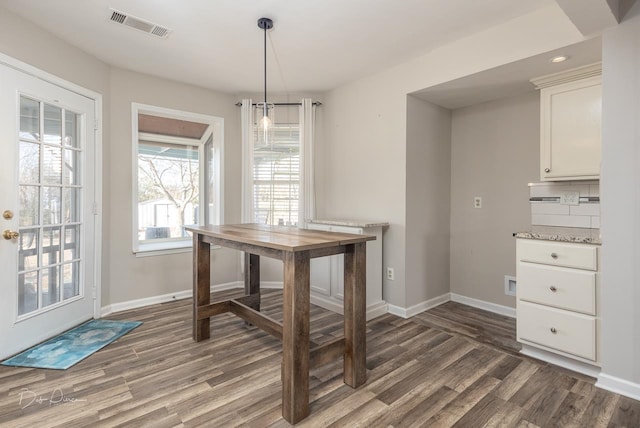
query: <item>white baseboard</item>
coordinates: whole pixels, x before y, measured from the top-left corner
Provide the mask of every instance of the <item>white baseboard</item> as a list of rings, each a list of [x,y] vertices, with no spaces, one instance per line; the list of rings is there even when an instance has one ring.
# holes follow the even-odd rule
[[[409,307],[405,308],[390,304],[388,306],[388,312],[406,319],[447,302],[450,300],[450,293],[446,293],[440,296],[439,296]]]
[[[116,303],[102,307],[100,312],[102,317],[117,312],[134,309],[156,304],[185,299],[192,297],[192,290],[183,290],[178,292],[123,302]],[[334,299],[311,295],[311,303],[333,311],[338,313],[343,314],[342,303]],[[366,317],[367,321],[381,315],[387,313],[387,302],[381,301],[367,307]],[[210,287],[210,292],[217,292],[231,289],[244,287],[244,281],[236,281],[214,285]],[[260,285],[262,289],[283,289],[283,282],[274,281],[262,281]]]
[[[122,302],[115,303],[102,307],[100,313],[102,317],[109,315],[113,313],[127,310],[134,309],[156,304],[180,300],[192,297],[192,290],[183,290],[178,292]],[[226,290],[243,286],[241,281],[235,281],[211,286],[211,292]]]
[[[498,314],[514,318],[516,317],[516,309],[509,307],[465,296],[454,293],[450,293],[452,301],[470,306],[481,309]]]
[[[595,386],[612,392],[617,393],[636,400],[640,400],[640,384],[636,383],[604,373],[600,373]]]
[[[600,372],[600,368],[596,366],[579,361],[541,349],[527,345],[523,343],[520,353],[524,355],[544,361],[552,364],[558,366],[595,378],[597,378]]]

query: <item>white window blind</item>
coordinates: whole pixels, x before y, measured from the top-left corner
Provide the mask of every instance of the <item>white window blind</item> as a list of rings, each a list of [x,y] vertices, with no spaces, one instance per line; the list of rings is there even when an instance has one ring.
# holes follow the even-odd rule
[[[260,144],[257,135],[257,130],[254,125],[253,176],[253,204],[254,222],[273,225],[286,225],[297,226],[298,220],[300,181],[300,147],[299,124],[274,124],[272,138],[270,144]]]

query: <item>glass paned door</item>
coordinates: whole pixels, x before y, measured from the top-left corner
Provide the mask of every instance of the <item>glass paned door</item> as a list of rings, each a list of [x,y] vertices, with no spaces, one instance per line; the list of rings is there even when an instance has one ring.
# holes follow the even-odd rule
[[[79,210],[83,193],[81,169],[82,147],[79,141],[81,118],[80,113],[22,95],[19,100],[19,177],[20,243],[18,247],[18,316],[32,315],[52,305],[59,304],[79,296],[83,290],[79,273],[84,263],[79,250],[82,224]]]
[[[4,298],[0,300],[0,359],[12,355],[94,316],[95,229],[93,207],[95,183],[95,135],[94,131],[95,101],[71,91],[24,73],[0,63],[0,134],[4,164],[0,171],[0,211],[3,215],[0,219],[0,270],[3,274],[2,289]]]

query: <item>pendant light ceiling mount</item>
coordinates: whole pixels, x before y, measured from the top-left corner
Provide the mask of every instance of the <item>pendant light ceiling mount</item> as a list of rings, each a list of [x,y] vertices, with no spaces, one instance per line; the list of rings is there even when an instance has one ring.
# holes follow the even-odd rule
[[[265,30],[265,31],[273,28],[273,21],[269,18],[263,18],[265,17],[258,19],[257,24],[260,29]]]

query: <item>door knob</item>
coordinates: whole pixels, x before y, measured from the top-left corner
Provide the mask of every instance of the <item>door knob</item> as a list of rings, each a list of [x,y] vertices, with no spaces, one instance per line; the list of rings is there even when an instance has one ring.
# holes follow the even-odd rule
[[[9,240],[17,239],[19,236],[19,232],[15,231],[8,230],[4,230],[2,235],[4,239]]]
[[[9,210],[5,210],[2,215],[4,219],[9,220],[13,218],[13,212]]]
[[[550,172],[550,168],[546,168],[545,167],[544,172],[549,173]]]

